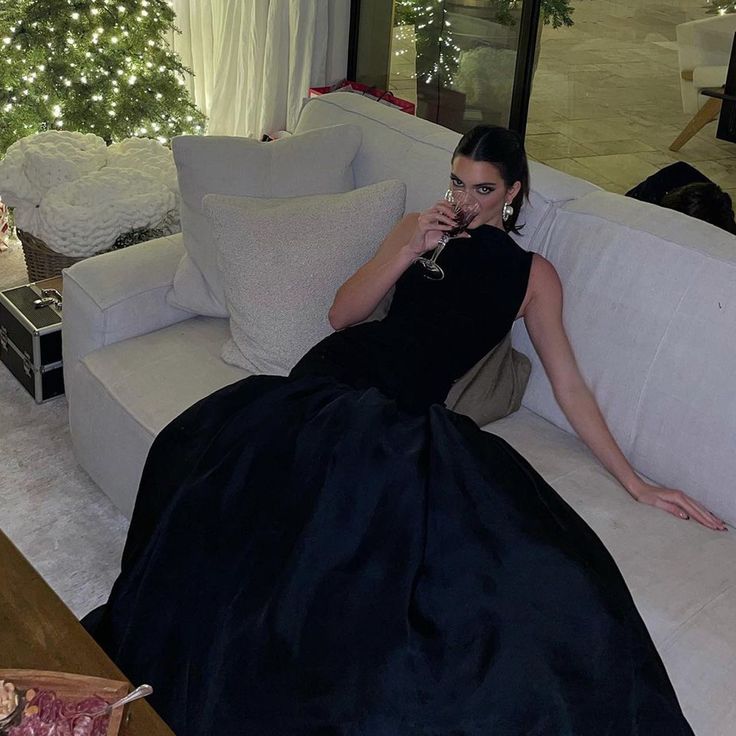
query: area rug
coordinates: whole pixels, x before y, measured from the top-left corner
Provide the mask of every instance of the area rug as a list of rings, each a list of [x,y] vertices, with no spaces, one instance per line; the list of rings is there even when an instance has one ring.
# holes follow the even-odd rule
[[[73,454],[67,420],[67,404],[62,396],[39,406],[0,362],[0,527],[78,617],[105,601],[117,573],[128,522],[77,464]]]

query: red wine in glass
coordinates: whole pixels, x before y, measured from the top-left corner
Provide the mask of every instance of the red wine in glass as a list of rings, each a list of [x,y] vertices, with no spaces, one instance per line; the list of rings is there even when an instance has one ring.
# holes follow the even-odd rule
[[[467,228],[476,217],[480,208],[478,202],[465,192],[448,189],[445,195],[445,200],[452,204],[456,220],[455,226],[443,233],[431,257],[420,257],[415,260],[424,268],[424,277],[434,280],[442,280],[445,275],[443,269],[435,262],[446,245],[451,239],[456,237]]]

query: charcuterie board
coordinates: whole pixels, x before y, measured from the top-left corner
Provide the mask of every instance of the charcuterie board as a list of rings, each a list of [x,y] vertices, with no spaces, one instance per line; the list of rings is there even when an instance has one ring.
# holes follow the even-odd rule
[[[75,736],[118,736],[124,709],[118,708],[109,713],[103,713],[105,705],[114,702],[129,692],[129,684],[125,682],[75,674],[32,670],[0,670],[0,736],[25,736],[29,734],[45,736],[48,731],[49,736]]]

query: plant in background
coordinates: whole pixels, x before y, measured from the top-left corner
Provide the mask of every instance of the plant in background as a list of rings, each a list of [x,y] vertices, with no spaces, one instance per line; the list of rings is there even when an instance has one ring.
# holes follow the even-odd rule
[[[715,14],[724,15],[730,13],[736,13],[736,2],[731,1],[729,2],[724,2],[721,0],[706,0],[706,14]]]
[[[0,0],[0,155],[14,142],[31,133],[47,130],[69,130],[96,134],[109,143],[131,136],[151,137],[167,143],[173,135],[202,132],[205,119],[192,103],[185,85],[187,70],[165,41],[166,34],[174,30],[174,9],[168,0]]]
[[[557,28],[561,26],[573,26],[572,16],[574,9],[568,0],[542,0],[541,9],[542,19],[544,24],[551,24],[553,28]]]
[[[451,20],[446,9],[446,0],[394,0],[394,26],[413,26],[416,34],[417,78],[428,84],[439,80],[444,86],[451,87],[460,61],[461,48],[455,42]],[[555,28],[562,26],[571,26],[573,10],[570,0],[541,0],[541,17],[544,24],[550,24]],[[492,0],[488,5],[491,20],[502,25],[514,26],[523,0]]]
[[[541,19],[545,25],[550,24],[554,28],[573,25],[572,15],[574,11],[570,0],[541,0]],[[514,25],[516,21],[511,11],[521,7],[522,0],[500,0],[495,4],[495,21],[508,25]]]

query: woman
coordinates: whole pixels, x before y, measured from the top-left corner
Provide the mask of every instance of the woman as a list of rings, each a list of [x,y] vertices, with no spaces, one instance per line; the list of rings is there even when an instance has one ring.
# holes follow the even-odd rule
[[[591,530],[509,444],[441,405],[450,385],[506,334],[516,318],[523,316],[564,410],[583,439],[636,500],[720,530],[724,524],[684,493],[643,483],[620,453],[577,369],[561,320],[561,286],[552,265],[522,249],[508,237],[528,188],[528,167],[520,138],[502,128],[478,127],[463,137],[452,160],[452,187],[471,191],[481,207],[466,236],[442,252],[443,281],[428,281],[413,262],[453,226],[453,212],[445,201],[402,220],[374,257],[339,289],[329,317],[337,331],[310,350],[287,378],[256,376],[226,387],[187,410],[156,438],[146,465],[119,577],[96,635],[130,678],[156,687],[154,703],[179,736],[198,734],[280,736],[490,736],[641,734],[691,735],[661,662],[613,560]],[[390,312],[381,322],[359,323],[396,284]]]

